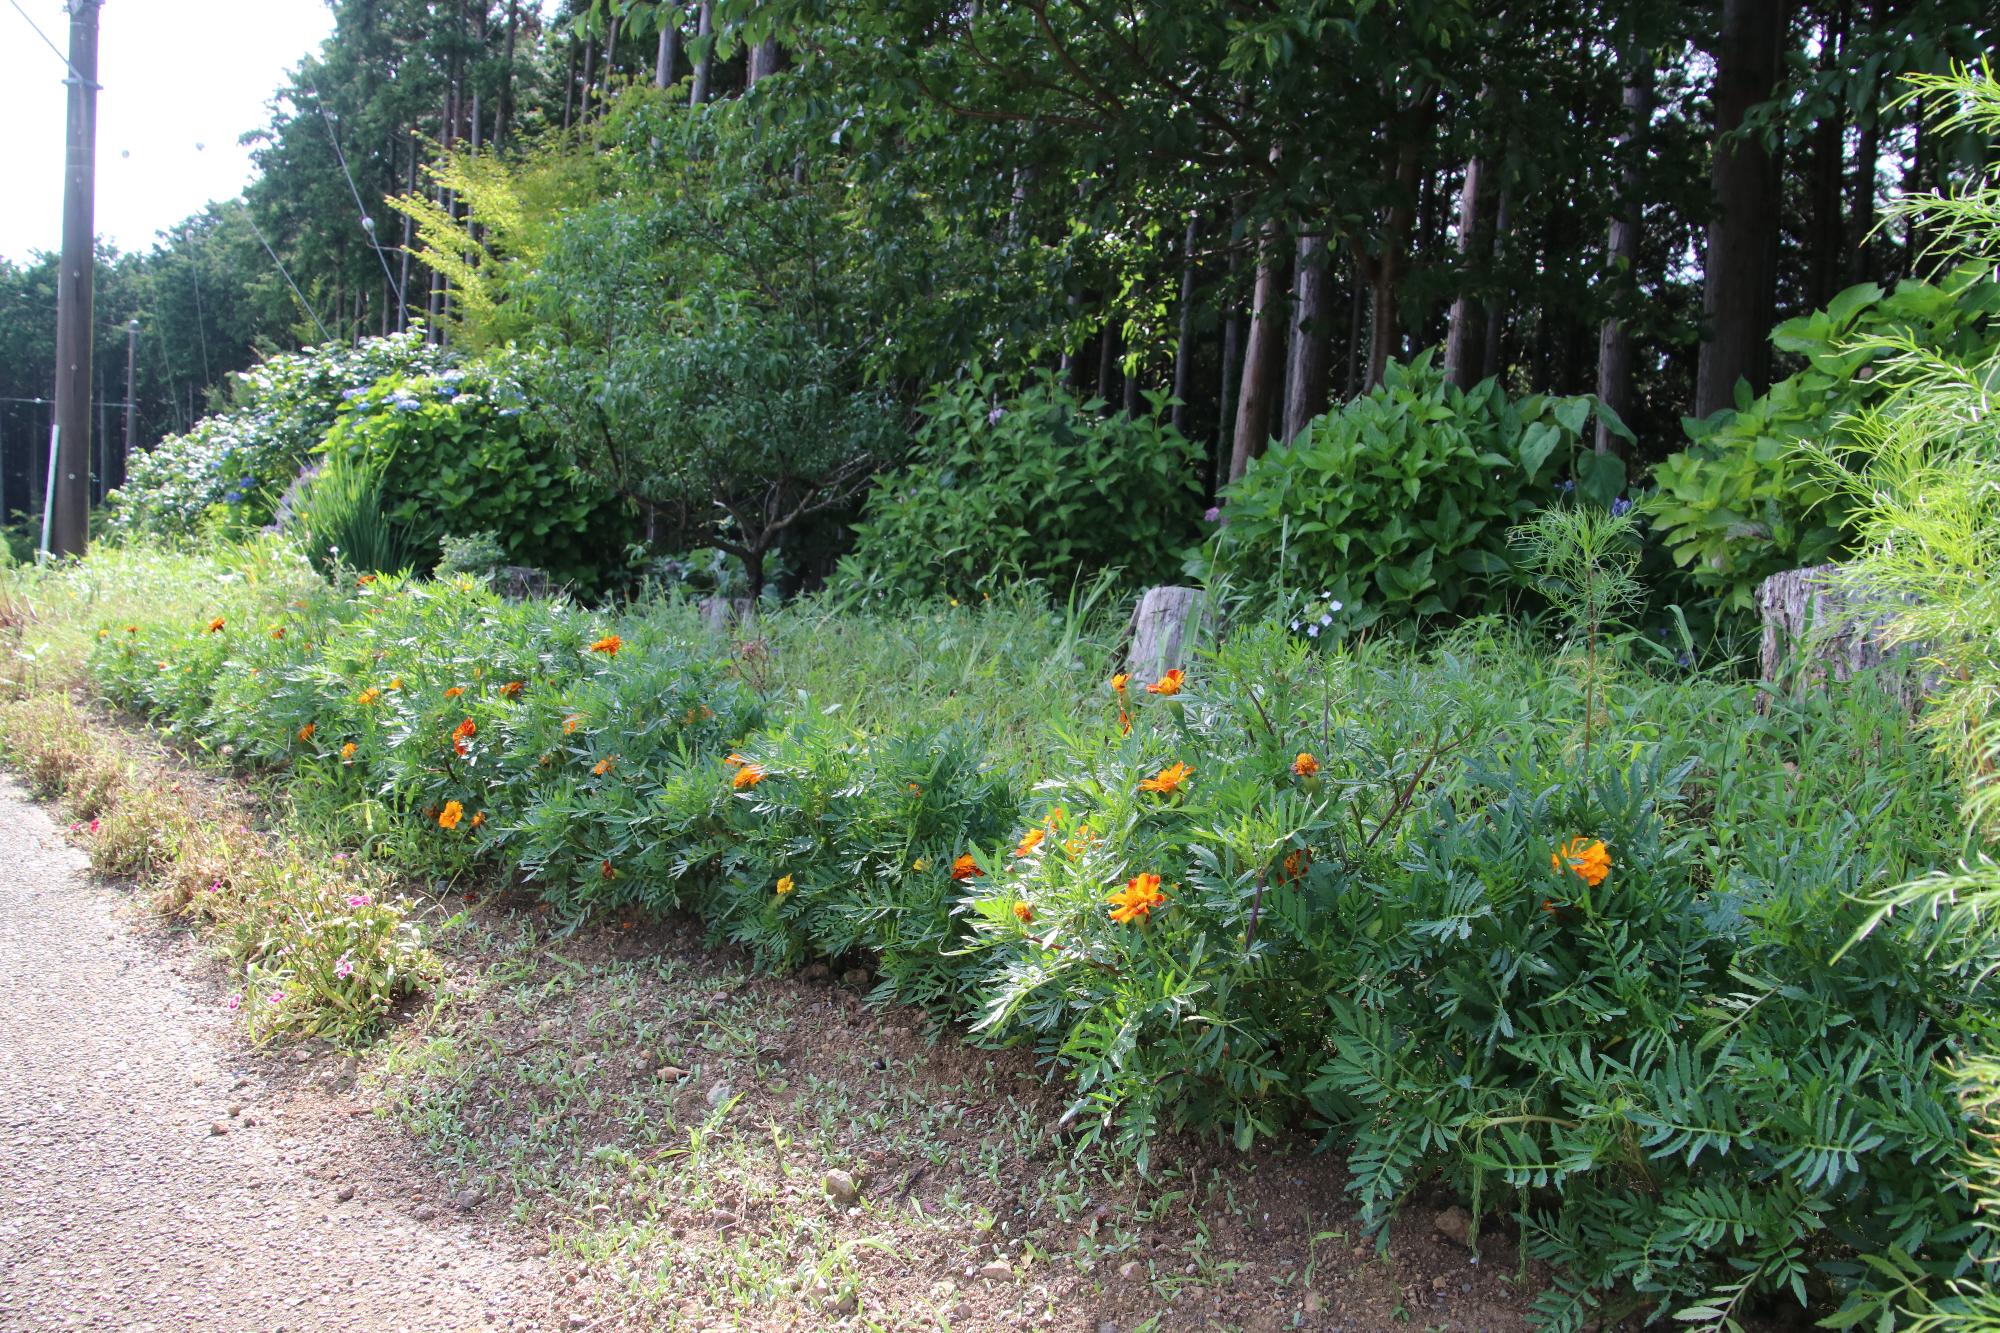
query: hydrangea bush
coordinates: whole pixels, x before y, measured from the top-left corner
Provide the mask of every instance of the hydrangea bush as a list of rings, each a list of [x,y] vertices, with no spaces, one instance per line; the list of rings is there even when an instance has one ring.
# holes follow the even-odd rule
[[[341,404],[386,375],[440,373],[448,362],[444,350],[427,342],[421,328],[350,344],[330,343],[268,358],[251,370],[231,376],[215,409],[182,435],[170,436],[129,460],[126,484],[110,496],[108,524],[112,532],[177,538],[192,535],[208,520],[227,533],[241,533],[270,523],[280,499],[332,425]]]

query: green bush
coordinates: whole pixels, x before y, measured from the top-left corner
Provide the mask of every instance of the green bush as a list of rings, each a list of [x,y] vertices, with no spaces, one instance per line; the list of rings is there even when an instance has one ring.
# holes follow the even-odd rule
[[[833,586],[845,597],[905,600],[944,595],[969,597],[1008,581],[1031,578],[1062,589],[1100,570],[1119,569],[1135,584],[1169,581],[1199,522],[1201,451],[1164,420],[1164,399],[1154,395],[1141,415],[1104,414],[1101,401],[1080,401],[1049,373],[1009,385],[992,375],[978,375],[935,389],[924,406],[915,462],[879,480],[855,529],[856,547],[840,564]]]
[[[1642,502],[1656,533],[1697,588],[1716,597],[1728,609],[1748,610],[1761,580],[1785,569],[1820,564],[1839,555],[1851,543],[1850,502],[1833,479],[1818,473],[1799,446],[1829,444],[1843,436],[1855,415],[1884,399],[1888,383],[1877,373],[1899,345],[1928,349],[1957,364],[1975,364],[2000,348],[2000,286],[1990,281],[1991,265],[1970,262],[1933,283],[1905,279],[1888,294],[1872,283],[1846,289],[1822,310],[1781,323],[1771,337],[1779,351],[1804,358],[1805,366],[1755,398],[1740,384],[1736,407],[1703,421],[1684,421],[1693,446],[1662,461],[1652,472],[1653,493]]]
[[[325,344],[296,353],[269,357],[254,369],[231,377],[220,405],[183,435],[171,436],[129,460],[126,484],[111,495],[107,524],[113,533],[182,537],[198,533],[212,512],[221,531],[241,535],[271,522],[282,497],[332,427],[341,404],[386,375],[429,375],[443,370],[447,355],[416,328],[405,333],[348,344]]]
[[[1353,1191],[1371,1227],[1433,1181],[1521,1227],[1528,1250],[1559,1265],[1540,1315],[1563,1329],[1639,1307],[1733,1311],[1785,1291],[1822,1307],[1864,1298],[1857,1253],[1990,1256],[1959,1180],[1940,1170],[1968,1136],[1944,1068],[1996,998],[1983,973],[1936,958],[1923,925],[1884,927],[1832,964],[1866,911],[1852,896],[1948,862],[1955,852],[1953,785],[1896,708],[1863,682],[1793,701],[1711,677],[1650,680],[1629,640],[1596,643],[1590,673],[1475,623],[1431,655],[1384,640],[1328,651],[1277,624],[1242,626],[1180,684],[1080,678],[1106,656],[1024,602],[847,621],[811,607],[769,613],[754,644],[708,636],[690,607],[656,605],[613,625],[563,602],[505,603],[475,581],[382,578],[272,603],[269,619],[106,626],[91,665],[103,693],[252,766],[287,766],[293,800],[380,860],[437,876],[517,872],[560,912],[689,910],[768,968],[816,958],[874,965],[879,995],[927,1005],[993,1043],[1027,1045],[1073,1080],[1079,1136],[1144,1155],[1163,1130],[1222,1133],[1242,1145],[1304,1125],[1348,1149]],[[1586,880],[1557,856],[1574,838],[1603,844],[1600,874]],[[806,694],[775,645],[835,695]],[[856,678],[880,696],[845,709]]]
[[[573,466],[526,406],[525,395],[504,363],[488,363],[429,374],[384,376],[349,399],[326,438],[326,457],[378,478],[387,516],[429,546],[439,535],[499,534],[510,562],[547,570],[557,578],[591,588],[621,559],[632,524],[606,491]]]
[[[1189,573],[1222,581],[1262,602],[1284,604],[1311,588],[1341,603],[1343,628],[1419,617],[1455,617],[1500,610],[1514,585],[1506,533],[1568,480],[1596,503],[1609,506],[1625,484],[1622,462],[1578,447],[1593,412],[1604,412],[1593,398],[1532,396],[1510,401],[1491,378],[1465,392],[1447,383],[1427,352],[1408,365],[1392,365],[1379,387],[1313,420],[1289,446],[1272,448],[1222,493],[1227,520],[1189,565]]]

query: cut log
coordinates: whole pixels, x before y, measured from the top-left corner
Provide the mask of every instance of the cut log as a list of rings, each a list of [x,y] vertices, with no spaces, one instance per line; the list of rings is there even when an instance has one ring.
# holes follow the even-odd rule
[[[1148,589],[1139,599],[1129,626],[1128,672],[1138,681],[1153,682],[1173,668],[1185,669],[1190,661],[1198,622],[1205,610],[1205,596],[1197,589],[1178,586],[1164,586]]]
[[[1784,571],[1765,579],[1758,589],[1757,606],[1761,621],[1760,676],[1767,682],[1786,686],[1795,693],[1886,667],[1877,674],[1879,684],[1906,707],[1913,710],[1935,684],[1935,675],[1922,669],[1923,650],[1919,644],[1887,645],[1882,641],[1882,616],[1870,609],[1871,600],[1844,585],[1834,564]]]

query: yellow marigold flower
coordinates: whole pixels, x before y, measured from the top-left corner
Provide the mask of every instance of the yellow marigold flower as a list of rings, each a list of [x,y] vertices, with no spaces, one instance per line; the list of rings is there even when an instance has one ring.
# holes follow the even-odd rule
[[[1032,907],[1024,901],[1017,901],[1013,906],[1013,912],[1017,919],[1024,924],[1031,923],[1034,919],[1034,913]]]
[[[736,771],[731,780],[732,789],[740,791],[752,788],[765,778],[766,772],[759,766],[752,763],[745,763]]]
[[[616,755],[605,758],[599,761],[592,767],[591,771],[594,776],[602,776],[609,772],[616,762]]]
[[[1146,686],[1147,692],[1158,696],[1170,696],[1179,694],[1184,684],[1184,672],[1177,668],[1168,671],[1157,681]]]
[[[1119,672],[1110,677],[1110,685],[1114,692],[1122,696],[1126,693],[1128,683],[1130,678],[1128,673]]]
[[[796,887],[793,875],[787,874],[778,879],[775,888],[777,896],[789,895]]]
[[[206,628],[206,633],[213,634],[222,631],[225,626],[225,621],[223,617],[218,616],[209,621]]]
[[[590,647],[590,651],[603,654],[607,656],[615,656],[622,647],[622,640],[617,634],[611,634],[596,640]]]
[[[447,830],[452,830],[456,828],[463,817],[463,806],[458,800],[454,799],[448,801],[437,818],[438,825]]]
[[[1300,752],[1291,765],[1291,773],[1300,778],[1310,778],[1320,773],[1320,764],[1313,755],[1308,752]]]
[[[1119,924],[1148,920],[1151,909],[1165,904],[1166,898],[1159,890],[1161,880],[1157,874],[1142,873],[1129,880],[1125,888],[1109,896],[1111,920]]]
[[[298,730],[298,739],[302,742],[309,742],[312,738],[316,731],[316,723],[308,722]]]
[[[109,633],[108,628],[100,628],[98,632],[98,637],[101,639],[107,638]]]
[[[357,744],[350,741],[343,745],[341,751],[341,756],[344,761],[352,761],[357,750]]]
[[[443,693],[446,699],[458,698],[464,694],[464,687],[454,686],[449,688]]]
[[[403,681],[401,677],[394,677],[388,687],[392,691],[401,689],[403,685]]]
[[[915,860],[912,864],[912,871],[918,873],[922,873],[928,870],[931,863],[928,858],[920,857]]]
[[[1164,795],[1171,795],[1180,791],[1192,776],[1193,768],[1182,762],[1175,762],[1162,770],[1154,776],[1143,780],[1139,784],[1139,790]]]
[[[1566,871],[1573,872],[1589,886],[1596,887],[1606,878],[1611,867],[1610,855],[1604,843],[1600,840],[1580,836],[1571,839],[1550,856],[1552,868],[1559,876]]]
[[[1023,834],[1013,853],[1016,858],[1024,858],[1034,853],[1040,846],[1046,836],[1046,830],[1041,827],[1034,827]]]
[[[979,868],[973,856],[964,853],[953,860],[949,876],[955,881],[963,881],[982,876],[982,872]]]
[[[356,703],[362,706],[372,705],[378,701],[382,692],[376,687],[368,687],[357,696]]]

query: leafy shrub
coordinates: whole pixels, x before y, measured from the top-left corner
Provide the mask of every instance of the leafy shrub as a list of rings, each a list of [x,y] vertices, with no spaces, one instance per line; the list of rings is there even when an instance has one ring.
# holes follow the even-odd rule
[[[436,541],[425,530],[461,536],[483,531],[498,533],[511,563],[546,569],[557,578],[590,586],[621,558],[630,523],[605,492],[574,467],[526,407],[526,397],[504,361],[419,375],[387,375],[350,398],[325,439],[326,457],[378,478],[387,516],[427,547]]]
[[[282,494],[321,443],[343,401],[384,376],[434,374],[447,363],[443,350],[428,343],[421,327],[351,345],[331,343],[266,359],[254,369],[231,377],[221,404],[183,435],[171,436],[129,460],[126,484],[111,496],[108,523],[112,532],[177,537],[193,535],[217,505],[224,531],[241,534],[271,522]]]
[[[834,586],[845,596],[905,600],[945,594],[968,597],[1008,579],[1036,579],[1061,588],[1100,570],[1119,568],[1135,583],[1168,581],[1198,524],[1201,451],[1164,420],[1164,400],[1155,396],[1141,415],[1103,414],[1101,401],[1081,402],[1047,372],[1022,384],[1007,385],[988,373],[934,389],[924,407],[915,462],[879,480],[854,531],[857,548],[840,563]]]
[[[1855,414],[1882,400],[1889,385],[1878,372],[1900,344],[1930,349],[1953,363],[1975,363],[2000,347],[2000,286],[1989,280],[1990,265],[1974,263],[1955,268],[1935,285],[1909,278],[1887,293],[1873,283],[1852,287],[1836,296],[1825,309],[1781,323],[1771,337],[1778,350],[1805,358],[1806,366],[1753,399],[1741,385],[1736,409],[1683,424],[1694,444],[1656,465],[1651,478],[1654,491],[1643,503],[1660,538],[1698,589],[1717,595],[1728,609],[1748,609],[1761,580],[1782,570],[1823,563],[1841,553],[1851,541],[1850,504],[1837,480],[1817,471],[1798,446],[1831,443],[1844,434]]]
[[[1494,379],[1463,392],[1445,381],[1428,351],[1407,365],[1392,365],[1379,387],[1313,420],[1289,446],[1271,449],[1222,492],[1227,518],[1205,550],[1190,562],[1190,573],[1221,579],[1263,601],[1281,603],[1311,587],[1343,603],[1346,627],[1411,618],[1471,615],[1501,609],[1513,583],[1506,532],[1556,492],[1558,480],[1568,475],[1585,497],[1608,506],[1625,484],[1623,466],[1615,457],[1578,449],[1589,419],[1605,410],[1590,397],[1557,398],[1535,395],[1510,402]]]
[[[912,652],[848,647],[906,672],[864,730],[785,681],[764,640],[725,645],[672,605],[611,625],[564,602],[504,603],[476,582],[380,579],[296,597],[268,624],[147,624],[99,638],[91,669],[103,692],[252,765],[288,765],[295,798],[385,863],[450,877],[489,868],[521,872],[561,912],[688,909],[771,968],[816,957],[874,961],[879,991],[968,1021],[984,1041],[1027,1044],[1074,1080],[1080,1135],[1142,1154],[1165,1128],[1221,1133],[1242,1144],[1307,1123],[1349,1149],[1353,1190],[1371,1226],[1438,1179],[1521,1226],[1529,1251],[1561,1265],[1540,1312],[1556,1328],[1646,1304],[1717,1323],[1774,1292],[1829,1305],[1861,1291],[1855,1253],[1990,1256],[1961,1183],[1936,1165],[1966,1148],[1944,1064],[1966,1044],[1995,998],[1979,968],[1941,966],[1925,926],[1883,928],[1831,965],[1866,913],[1849,895],[1937,866],[1954,853],[1952,786],[1892,706],[1862,683],[1794,701],[1715,679],[1647,680],[1624,644],[1609,639],[1585,682],[1547,654],[1473,626],[1429,657],[1385,640],[1328,651],[1273,623],[1242,627],[1185,679],[1039,690],[1048,722],[999,763],[975,714],[1007,711],[1026,674],[1001,673],[986,610],[885,619],[871,633],[914,640]],[[942,683],[938,634],[969,639],[989,676]],[[786,632],[771,635],[842,636],[824,617]]]

